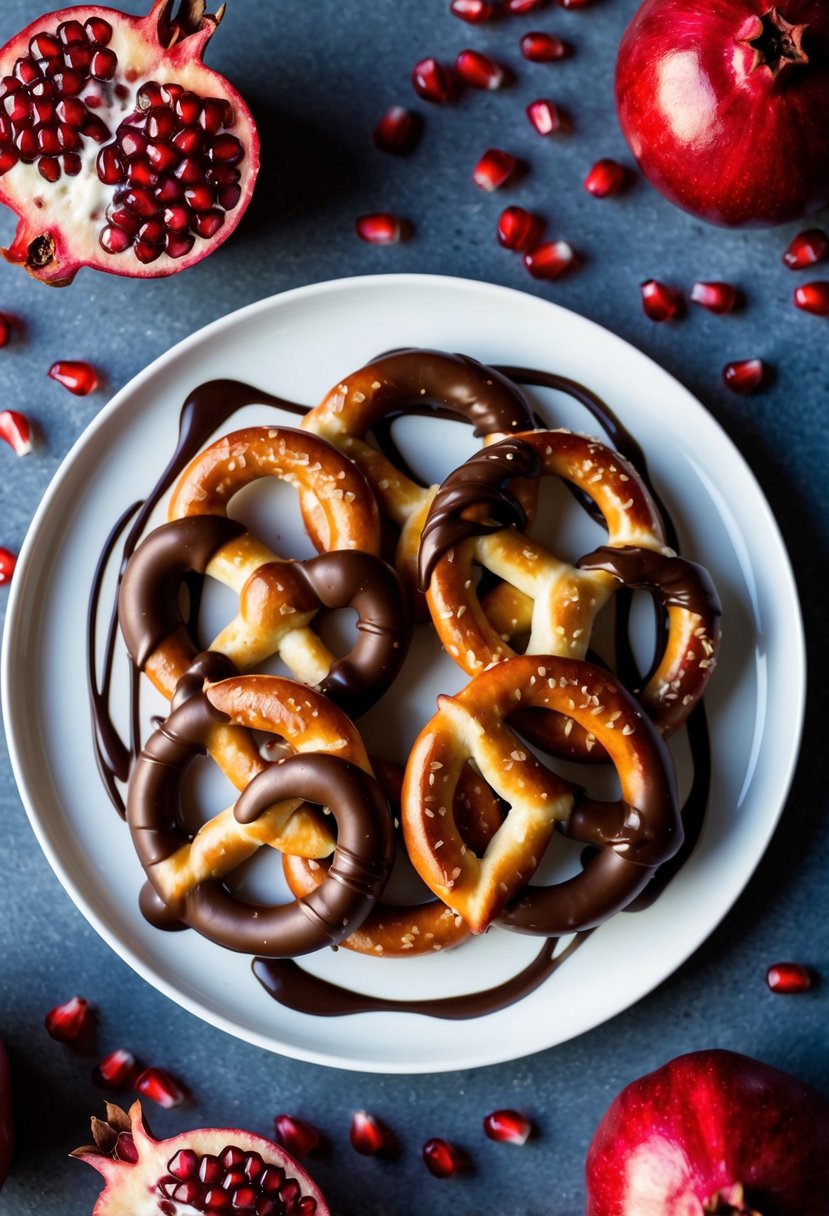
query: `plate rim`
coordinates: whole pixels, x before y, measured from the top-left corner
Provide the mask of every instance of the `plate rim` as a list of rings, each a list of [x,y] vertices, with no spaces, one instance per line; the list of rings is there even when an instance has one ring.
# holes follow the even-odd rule
[[[574,310],[550,300],[484,280],[424,273],[398,273],[357,276],[320,281],[274,293],[217,318],[175,343],[124,384],[87,424],[62,458],[33,515],[20,551],[7,605],[0,658],[0,696],[11,767],[26,815],[38,842],[62,888],[95,931],[138,976],[193,1015],[227,1033],[273,1053],[347,1071],[413,1075],[481,1067],[516,1060],[556,1046],[603,1024],[657,989],[707,941],[739,899],[765,853],[785,807],[797,767],[804,723],[807,687],[806,640],[796,578],[782,532],[763,489],[747,460],[720,422],[680,380],[634,343]],[[141,959],[135,949],[110,928],[69,873],[38,814],[18,744],[13,688],[15,639],[19,631],[20,604],[24,603],[43,523],[81,451],[132,395],[142,390],[145,383],[216,334],[276,306],[312,299],[316,296],[362,289],[398,290],[427,285],[434,288],[469,289],[503,299],[504,295],[575,317],[601,340],[609,336],[671,379],[697,416],[710,425],[753,487],[764,512],[768,538],[775,542],[788,608],[786,619],[792,631],[788,639],[792,661],[791,687],[799,691],[796,713],[791,719],[791,744],[779,782],[778,804],[763,833],[755,839],[753,862],[735,894],[731,894],[701,940],[672,956],[651,987],[609,1015],[602,1015],[549,1046],[511,1047],[453,1061],[380,1061],[284,1043],[239,1023],[171,982],[156,966]]]

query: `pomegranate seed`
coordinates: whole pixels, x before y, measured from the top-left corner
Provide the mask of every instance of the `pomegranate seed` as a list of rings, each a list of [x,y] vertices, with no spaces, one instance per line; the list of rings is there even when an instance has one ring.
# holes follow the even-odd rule
[[[163,222],[166,228],[174,232],[185,232],[189,229],[191,215],[188,208],[182,205],[175,205],[166,209],[163,214]]]
[[[64,154],[62,161],[64,173],[68,176],[76,176],[81,172],[82,166],[81,156],[76,153],[72,152]]]
[[[29,52],[33,59],[54,59],[60,57],[62,53],[62,47],[57,38],[45,32],[41,32],[33,37],[29,43]]]
[[[170,1109],[179,1105],[185,1100],[185,1094],[183,1088],[167,1071],[157,1067],[151,1067],[143,1071],[135,1081],[135,1091],[166,1109]]]
[[[567,124],[564,115],[554,102],[547,99],[539,99],[530,103],[526,109],[527,117],[537,133],[544,136],[564,130]]]
[[[81,127],[86,114],[84,103],[75,98],[65,98],[58,101],[56,105],[56,115],[64,123],[76,129]]]
[[[12,410],[5,410],[0,413],[0,437],[7,442],[18,456],[23,456],[32,451],[31,428],[28,418],[22,413]]]
[[[443,104],[451,100],[453,92],[452,79],[448,70],[433,58],[429,57],[416,62],[412,71],[412,84],[419,96],[425,100],[437,104]]]
[[[167,236],[164,249],[167,255],[172,258],[177,259],[188,255],[191,251],[195,242],[195,238],[188,234],[183,235],[174,233],[171,233]]]
[[[385,1136],[382,1127],[374,1117],[364,1110],[359,1110],[353,1113],[350,1130],[350,1142],[355,1151],[363,1155],[376,1155],[382,1152],[385,1146]]]
[[[138,1151],[132,1134],[128,1132],[120,1132],[117,1137],[113,1154],[116,1159],[129,1162],[134,1164],[138,1162],[139,1156]]]
[[[809,990],[812,985],[813,979],[810,969],[804,965],[798,963],[782,962],[769,967],[766,976],[768,986],[772,992],[786,994],[797,994]]]
[[[76,996],[49,1011],[45,1018],[45,1026],[48,1033],[53,1039],[63,1042],[75,1041],[88,1031],[92,1024],[93,1012],[86,999]]]
[[[119,133],[118,141],[122,151],[127,158],[143,154],[146,150],[148,145],[148,141],[142,132],[130,127],[123,128]]]
[[[472,179],[478,187],[488,192],[501,188],[515,173],[517,166],[517,161],[512,155],[500,149],[490,148],[482,156],[473,170]]]
[[[537,244],[541,234],[542,220],[517,205],[505,209],[499,217],[497,231],[498,242],[505,248],[516,251],[524,251]]]
[[[61,175],[61,170],[59,161],[53,157],[42,157],[38,163],[38,170],[41,176],[46,180],[53,183],[58,181]]]
[[[112,255],[124,252],[133,245],[133,237],[126,230],[108,224],[100,231],[99,242],[104,250]]]
[[[117,56],[111,49],[97,49],[92,56],[90,67],[90,72],[93,78],[103,81],[111,80],[115,74],[118,64]]]
[[[5,347],[9,341],[14,323],[13,319],[7,314],[0,313],[0,348]]]
[[[203,183],[198,185],[189,186],[185,191],[184,197],[187,204],[192,211],[206,213],[208,212],[213,213],[213,194],[210,188]]]
[[[225,1189],[209,1188],[204,1195],[204,1202],[206,1211],[210,1213],[222,1213],[229,1212],[231,1207],[231,1197]]]
[[[532,1132],[532,1125],[526,1117],[514,1110],[505,1109],[492,1112],[484,1117],[483,1124],[484,1131],[487,1137],[492,1140],[521,1146],[525,1144]]]
[[[79,396],[86,396],[98,387],[99,379],[97,372],[89,363],[80,361],[59,361],[52,365],[48,372],[48,376],[62,385],[72,393]]]
[[[495,5],[485,0],[451,0],[450,6],[450,12],[465,22],[472,24],[484,23],[492,19],[495,14]]]
[[[472,87],[484,90],[496,90],[504,83],[505,75],[504,68],[489,56],[471,49],[465,49],[458,53],[455,66],[457,73],[464,82]]]
[[[372,136],[374,144],[380,151],[395,155],[403,155],[411,152],[418,142],[423,127],[419,116],[400,106],[392,106],[382,117],[375,128]]]
[[[244,148],[240,141],[231,134],[224,134],[217,137],[213,142],[208,151],[208,157],[211,162],[232,165],[238,164],[244,157]]]
[[[506,0],[506,8],[507,12],[513,15],[520,15],[538,10],[544,7],[548,4],[549,0]]]
[[[569,271],[575,266],[576,256],[571,246],[566,241],[545,242],[532,249],[524,255],[524,265],[532,277],[542,280],[555,280]]]
[[[356,231],[360,239],[368,243],[378,245],[390,245],[398,243],[403,239],[407,226],[407,222],[392,213],[383,212],[359,216],[355,224]]]
[[[9,145],[4,148],[0,148],[0,177],[7,172],[17,163],[19,158],[17,153],[14,148]]]
[[[273,1165],[268,1165],[265,1169],[260,1180],[260,1189],[267,1195],[276,1195],[285,1181],[285,1172],[281,1167]]]
[[[174,108],[178,117],[185,126],[190,126],[197,122],[202,110],[201,100],[196,94],[189,92],[184,92],[175,100]]]
[[[782,259],[785,265],[794,270],[803,269],[823,261],[829,252],[829,238],[821,229],[812,229],[801,232],[793,238]]]
[[[115,185],[123,181],[124,169],[123,164],[114,145],[108,145],[100,150],[97,157],[96,166],[98,177],[105,184]]]
[[[112,26],[105,19],[93,17],[87,20],[84,24],[85,31],[90,41],[99,46],[107,46],[111,40],[113,32]]]
[[[200,1159],[197,1153],[191,1149],[181,1149],[168,1162],[166,1168],[169,1174],[180,1180],[195,1179],[198,1173]]]
[[[625,186],[627,175],[626,168],[609,157],[598,161],[591,169],[584,180],[584,188],[594,197],[603,198],[615,195],[621,192]]]
[[[241,197],[241,187],[236,185],[226,187],[221,190],[218,196],[219,205],[226,211],[233,210],[238,203]]]
[[[561,7],[565,9],[573,9],[577,10],[587,7],[591,2],[591,0],[556,0],[556,3]]]
[[[201,113],[199,117],[199,124],[201,128],[211,134],[217,134],[223,126],[231,126],[232,122],[225,122],[230,116],[227,112],[226,103],[221,99],[206,99],[203,104]]]
[[[184,94],[185,90],[181,84],[167,82],[161,86],[161,97],[163,105],[170,105],[174,104],[176,100]]]
[[[154,188],[154,194],[157,202],[163,204],[178,203],[183,197],[184,193],[184,189],[178,181],[174,178],[163,174]]]
[[[204,135],[198,127],[186,127],[176,133],[172,140],[172,146],[185,156],[191,157],[199,155],[204,145]]]
[[[204,238],[212,237],[221,228],[224,223],[224,213],[216,209],[208,209],[196,215],[193,219],[192,223],[194,228],[198,235]]]
[[[723,282],[695,282],[690,293],[690,299],[695,303],[718,315],[724,315],[734,311],[739,302],[739,293],[733,285]]]
[[[663,322],[675,319],[681,314],[682,302],[679,293],[669,286],[654,280],[648,280],[640,284],[643,308],[647,316],[654,322]]]
[[[816,281],[797,287],[794,293],[794,303],[797,308],[818,316],[829,316],[829,281]]]
[[[126,1049],[117,1049],[105,1057],[94,1069],[92,1073],[92,1082],[101,1089],[123,1089],[133,1087],[141,1068],[133,1054]]]
[[[0,585],[10,582],[16,565],[16,556],[10,551],[4,547],[0,547]]]
[[[762,361],[756,358],[747,360],[730,362],[723,369],[723,378],[726,385],[731,391],[741,395],[748,395],[758,390],[764,382],[766,370]]]
[[[80,72],[88,72],[93,58],[93,52],[90,45],[76,44],[67,48],[63,57],[66,65]]]
[[[159,245],[138,241],[133,245],[133,251],[136,258],[143,264],[150,264],[159,258],[164,250]]]
[[[106,123],[96,116],[88,113],[81,126],[81,133],[85,136],[100,144],[104,144],[110,137],[110,133]]]
[[[275,1138],[291,1155],[302,1158],[319,1146],[321,1138],[319,1133],[314,1126],[307,1122],[287,1114],[279,1114],[274,1118]]]
[[[60,40],[64,45],[71,45],[75,43],[84,43],[88,42],[87,35],[79,21],[75,20],[69,20],[59,25],[57,29],[57,33]]]
[[[524,58],[533,62],[551,62],[563,59],[570,53],[570,45],[554,35],[537,31],[526,33],[520,40],[520,50]]]
[[[146,133],[151,140],[164,140],[170,138],[176,131],[178,122],[174,112],[165,106],[156,106],[149,111],[146,123]]]
[[[193,186],[202,184],[204,177],[202,166],[200,161],[195,158],[187,157],[182,160],[175,170],[175,177],[185,185]]]
[[[170,169],[178,163],[180,158],[177,150],[166,143],[150,143],[147,147],[147,159],[153,170],[157,173],[163,173]]]
[[[432,1175],[442,1179],[451,1177],[457,1174],[461,1168],[461,1158],[455,1147],[447,1141],[437,1138],[433,1138],[424,1143],[422,1153],[425,1165]]]

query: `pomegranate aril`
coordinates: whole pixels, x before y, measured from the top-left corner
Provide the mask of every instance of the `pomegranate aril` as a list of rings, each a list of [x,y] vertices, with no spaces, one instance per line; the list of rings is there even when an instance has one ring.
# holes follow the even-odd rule
[[[76,996],[50,1010],[45,1017],[45,1027],[50,1036],[57,1041],[67,1042],[76,1040],[90,1030],[93,1016],[92,1011],[86,999]]]
[[[452,0],[449,7],[451,13],[462,20],[470,24],[477,24],[486,22],[492,19],[496,13],[496,6],[488,0]]]
[[[442,104],[451,100],[453,93],[453,84],[450,72],[434,58],[428,57],[417,62],[412,69],[412,84],[419,96],[425,100],[437,104]]]
[[[526,109],[527,117],[537,133],[543,136],[564,130],[567,125],[563,114],[556,104],[548,99],[539,99],[530,103]]]
[[[457,56],[455,67],[458,76],[469,86],[483,90],[496,90],[504,83],[505,75],[504,68],[489,56],[472,49],[463,49]]]
[[[793,238],[782,259],[785,265],[793,270],[803,269],[823,261],[829,252],[829,238],[826,233],[819,229],[812,229],[801,232]]]
[[[56,116],[64,123],[75,129],[80,128],[86,115],[86,109],[83,102],[75,98],[63,98],[56,103]]]
[[[11,579],[13,575],[17,560],[15,555],[9,550],[0,546],[0,585],[8,583]]]
[[[29,51],[31,56],[36,59],[54,59],[62,55],[62,45],[56,37],[46,32],[41,32],[32,37],[29,43]]]
[[[163,213],[162,217],[165,227],[173,232],[183,232],[189,229],[191,217],[189,209],[180,205],[167,208]]]
[[[185,1100],[185,1094],[183,1088],[166,1070],[156,1067],[152,1067],[145,1070],[137,1079],[135,1083],[135,1091],[166,1109],[170,1109],[179,1105]]]
[[[163,173],[173,168],[180,160],[179,153],[167,143],[150,143],[147,147],[146,155],[150,164],[156,173]]]
[[[227,112],[228,108],[222,99],[208,99],[204,101],[198,121],[200,126],[210,134],[217,134],[223,127],[232,125],[232,121],[225,121],[230,117]]]
[[[317,1200],[312,1196],[303,1196],[296,1207],[297,1216],[313,1216],[317,1211]]]
[[[816,281],[796,287],[793,298],[795,306],[799,309],[821,317],[829,316],[829,281]]]
[[[520,15],[538,10],[547,6],[550,0],[506,0],[506,11],[512,15]]]
[[[134,1164],[138,1161],[139,1157],[138,1151],[133,1137],[131,1133],[125,1131],[118,1134],[113,1152],[114,1157],[119,1160],[129,1162]]]
[[[422,1149],[423,1160],[428,1170],[433,1176],[443,1179],[455,1176],[461,1169],[461,1158],[454,1146],[445,1140],[438,1138],[432,1138],[425,1142]]]
[[[205,184],[188,187],[185,191],[184,197],[187,204],[193,211],[202,213],[213,212],[213,205],[214,199],[212,190]],[[222,216],[220,222],[212,231],[217,231],[224,219],[223,213],[215,213]]]
[[[261,1196],[257,1199],[254,1211],[256,1216],[274,1216],[277,1212],[276,1202],[272,1199],[266,1196]]]
[[[694,283],[690,293],[690,299],[695,303],[718,315],[724,315],[734,311],[739,302],[739,292],[734,286],[728,283],[716,281],[712,282],[698,282]]]
[[[182,1180],[195,1179],[198,1173],[200,1160],[198,1154],[190,1149],[181,1149],[168,1162],[166,1167],[168,1172],[176,1178]]]
[[[82,166],[81,156],[76,153],[72,152],[63,155],[62,159],[63,171],[68,176],[76,176],[81,172]]]
[[[155,185],[158,179],[158,175],[154,170],[147,156],[137,156],[129,159],[126,168],[126,176],[129,186],[146,187],[151,187]]]
[[[72,127],[62,122],[57,129],[57,141],[60,149],[65,152],[70,152],[75,151],[81,146],[81,140],[76,130]]]
[[[78,71],[84,73],[89,72],[93,57],[93,52],[92,47],[86,44],[75,44],[66,48],[63,57],[65,65]]]
[[[171,143],[182,155],[194,157],[201,152],[204,141],[204,134],[196,127],[186,127],[176,133],[173,137]]]
[[[113,28],[107,21],[101,18],[94,17],[87,20],[84,24],[85,32],[91,42],[100,46],[107,46],[111,40],[113,33]]]
[[[218,1156],[224,1168],[230,1170],[240,1166],[244,1163],[245,1155],[244,1151],[235,1146],[226,1146]]]
[[[16,126],[31,121],[32,107],[31,102],[27,95],[21,92],[6,94],[3,100],[3,107],[11,122]]]
[[[163,249],[160,245],[136,241],[133,247],[133,251],[136,258],[143,264],[150,264],[155,261],[161,256]]]
[[[23,85],[29,85],[34,83],[42,78],[42,74],[36,63],[32,60],[28,58],[21,58],[16,61],[13,69],[14,75]]]
[[[265,1168],[265,1164],[260,1154],[255,1152],[251,1152],[246,1155],[244,1166],[244,1171],[247,1178],[252,1182],[256,1182],[261,1176]]]
[[[101,1089],[113,1090],[132,1087],[141,1069],[134,1055],[126,1049],[117,1049],[102,1059],[92,1072],[92,1082]]]
[[[184,184],[192,186],[204,182],[204,171],[200,162],[193,158],[184,158],[176,168],[174,172],[175,177]]]
[[[59,161],[53,157],[47,157],[43,156],[38,162],[38,170],[41,176],[47,181],[51,183],[57,182],[61,176],[61,169]]]
[[[556,0],[556,2],[561,8],[578,10],[589,6],[592,0]]]
[[[244,158],[244,148],[240,141],[231,134],[222,134],[215,139],[208,150],[208,157],[211,162],[232,165],[238,164]]]
[[[118,142],[122,151],[126,157],[143,154],[146,150],[148,145],[148,141],[145,135],[140,131],[132,127],[120,127],[118,134]]]
[[[682,300],[678,292],[669,286],[655,280],[647,280],[640,284],[642,302],[644,311],[648,318],[655,322],[665,322],[677,318],[682,313]]]
[[[723,379],[727,387],[732,391],[741,395],[748,395],[761,388],[765,379],[766,370],[762,360],[753,359],[730,362],[723,369]]]
[[[65,46],[77,43],[87,43],[88,37],[83,27],[79,21],[75,20],[70,20],[60,24],[57,29],[57,35],[60,40]]]
[[[220,191],[217,200],[221,207],[226,211],[233,210],[238,204],[241,198],[241,187],[235,185],[225,187]]]
[[[154,81],[147,81],[139,89],[136,96],[136,104],[139,110],[144,111],[148,111],[152,108],[162,106],[164,102],[160,84]]]
[[[350,1142],[355,1151],[363,1155],[376,1155],[382,1152],[385,1147],[386,1138],[382,1127],[375,1117],[364,1110],[357,1110],[352,1116],[350,1131]]]
[[[502,246],[508,249],[521,252],[525,251],[538,243],[542,228],[542,220],[517,205],[505,209],[499,217],[497,229],[497,239]]]
[[[41,99],[55,100],[58,96],[58,92],[56,87],[51,79],[43,79],[30,86],[28,90],[30,97],[36,100]]]
[[[513,175],[517,168],[517,161],[512,155],[502,149],[490,148],[482,156],[473,170],[472,179],[478,187],[488,192],[501,188]]]
[[[400,106],[392,106],[382,117],[375,128],[372,136],[374,144],[380,151],[394,155],[405,155],[413,150],[421,134],[422,124],[419,116]]]
[[[300,1186],[296,1179],[289,1179],[282,1187],[280,1191],[280,1196],[284,1205],[289,1212],[293,1213],[295,1206],[300,1198],[301,1190]]]
[[[86,82],[84,77],[81,73],[70,68],[66,68],[62,71],[53,74],[53,80],[58,93],[63,97],[75,97],[82,92]],[[105,125],[100,120],[96,120],[101,127]],[[90,133],[97,128],[90,127]],[[106,130],[105,138],[110,133]]]
[[[146,121],[146,133],[151,140],[165,140],[171,137],[176,131],[178,124],[177,118],[172,110],[165,106],[151,108]]]
[[[119,156],[115,145],[111,144],[101,149],[97,155],[96,166],[98,177],[104,184],[115,185],[123,182],[124,172],[124,166]]]
[[[0,312],[0,349],[4,348],[8,343],[10,339],[12,330],[14,323],[14,319],[10,316]]]
[[[95,50],[91,58],[90,71],[92,78],[103,81],[111,80],[114,76],[118,65],[117,57],[113,51],[99,48]]]
[[[8,172],[14,165],[18,163],[19,157],[15,149],[10,145],[0,149],[0,176]]]
[[[175,101],[174,106],[175,114],[186,127],[197,122],[202,108],[201,100],[196,94],[184,91]]]
[[[122,228],[107,225],[100,231],[99,242],[106,253],[115,254],[124,252],[133,245],[133,237]]]
[[[535,31],[526,33],[520,40],[520,50],[523,57],[531,62],[551,62],[561,60],[569,54],[570,49],[569,44],[556,36],[544,32]]]
[[[235,1168],[227,1171],[223,1178],[222,1183],[223,1188],[227,1191],[233,1191],[245,1183],[245,1176],[241,1168]]]
[[[483,1128],[487,1137],[495,1141],[517,1145],[524,1145],[532,1133],[532,1125],[528,1119],[519,1112],[509,1109],[502,1109],[491,1112],[483,1118]]]
[[[319,1146],[320,1142],[320,1134],[314,1126],[307,1122],[287,1114],[279,1114],[274,1118],[275,1138],[291,1155],[300,1158],[306,1155]]]
[[[773,965],[768,968],[766,978],[768,986],[772,992],[786,994],[797,994],[805,992],[811,988],[813,980],[812,972],[807,966],[798,963],[784,962]]]
[[[113,203],[107,210],[106,215],[108,220],[117,227],[123,229],[133,237],[137,235],[139,229],[142,223],[141,219],[132,212],[123,207]]]
[[[184,196],[184,187],[175,178],[168,175],[161,175],[158,180],[154,188],[154,195],[157,201],[161,204],[167,205],[180,202]]]
[[[229,1193],[223,1189],[211,1188],[205,1192],[203,1201],[206,1211],[213,1213],[224,1213],[231,1211],[231,1199]]]
[[[164,246],[166,235],[166,231],[162,221],[157,220],[151,220],[141,226],[138,233],[138,238],[141,242],[153,245]]]
[[[17,456],[23,456],[31,452],[32,448],[31,426],[27,417],[18,411],[10,410],[3,410],[0,414],[0,437],[10,445]]]
[[[15,139],[15,143],[19,157],[25,162],[32,163],[37,156],[37,140],[33,130],[30,128],[26,128],[18,133]]]
[[[565,241],[544,242],[524,254],[524,265],[531,276],[537,279],[551,281],[559,278],[571,270],[575,264],[575,254],[571,246]]]
[[[624,166],[610,158],[604,158],[596,162],[585,178],[583,184],[588,193],[598,198],[604,198],[619,194],[625,187],[627,176],[627,172]]]
[[[92,365],[83,361],[58,361],[51,366],[47,375],[77,396],[86,396],[97,388],[99,381],[98,374]]]
[[[81,133],[95,142],[102,144],[106,143],[110,138],[110,132],[105,122],[93,114],[88,114],[81,125]]]
[[[195,243],[195,238],[188,234],[184,235],[175,233],[170,233],[166,240],[165,247],[165,251],[169,257],[176,259],[183,257],[190,253]]]
[[[273,1165],[267,1165],[260,1179],[260,1188],[264,1194],[270,1196],[278,1193],[285,1180],[285,1172],[281,1167]]]
[[[232,1207],[234,1211],[252,1211],[255,1206],[257,1196],[255,1191],[252,1187],[244,1186],[239,1188],[232,1194]]]
[[[358,217],[355,223],[356,232],[360,239],[370,244],[381,245],[390,245],[398,243],[402,240],[405,230],[405,223],[400,217],[387,212],[369,214]]]
[[[126,190],[116,192],[115,201],[122,203],[126,208],[142,218],[151,218],[156,215],[159,209],[151,192],[143,186],[136,186]]]

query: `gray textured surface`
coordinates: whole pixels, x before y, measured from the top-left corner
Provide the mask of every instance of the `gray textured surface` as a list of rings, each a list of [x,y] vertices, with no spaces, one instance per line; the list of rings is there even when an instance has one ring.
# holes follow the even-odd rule
[[[718,1044],[760,1056],[829,1089],[826,986],[798,999],[775,998],[764,988],[764,967],[782,957],[802,958],[829,976],[829,938],[825,873],[829,858],[825,772],[825,613],[819,605],[829,521],[826,484],[829,322],[796,313],[789,302],[795,279],[779,262],[789,231],[731,233],[708,228],[668,206],[640,181],[621,199],[596,202],[580,189],[583,173],[602,154],[627,159],[611,106],[614,48],[636,0],[605,0],[578,14],[553,8],[530,18],[472,29],[450,17],[442,0],[351,0],[346,4],[231,0],[227,20],[208,56],[211,64],[235,80],[254,107],[264,138],[264,167],[257,197],[239,233],[215,258],[172,280],[144,284],[82,273],[70,291],[50,292],[10,267],[0,266],[0,307],[22,317],[26,331],[1,353],[2,404],[29,411],[43,433],[38,453],[22,461],[0,450],[0,543],[16,550],[47,483],[71,444],[113,391],[176,341],[229,310],[288,287],[339,276],[400,270],[451,273],[536,291],[601,322],[652,355],[697,393],[747,455],[777,514],[797,571],[809,637],[812,679],[803,752],[787,812],[762,865],[727,921],[678,973],[635,1008],[577,1041],[515,1064],[438,1077],[385,1077],[340,1073],[263,1054],[197,1021],[141,981],[100,941],[63,892],[36,845],[2,754],[2,816],[6,874],[0,886],[0,1031],[10,1047],[17,1094],[18,1154],[0,1209],[15,1216],[87,1213],[97,1192],[93,1174],[64,1159],[101,1099],[88,1080],[90,1064],[45,1037],[43,1012],[75,991],[97,1001],[102,1046],[124,1045],[181,1073],[193,1090],[191,1107],[152,1120],[165,1133],[185,1122],[246,1125],[267,1132],[276,1110],[294,1110],[324,1127],[332,1143],[313,1167],[338,1214],[409,1216],[415,1212],[574,1216],[583,1210],[582,1161],[594,1125],[620,1085],[682,1051]],[[495,95],[471,93],[449,110],[419,105],[428,125],[419,151],[404,161],[374,151],[368,134],[388,103],[411,103],[410,64],[424,53],[450,59],[465,44],[492,51],[517,72],[514,86]],[[538,210],[586,256],[582,271],[556,286],[537,285],[492,238],[494,222],[506,199]],[[749,304],[740,315],[720,320],[695,309],[681,324],[656,327],[640,313],[638,282],[653,275],[687,288],[697,278],[727,278],[744,288]],[[468,180],[479,151],[492,144],[508,147],[530,163],[528,176],[508,193],[484,197]],[[350,1113],[364,1106],[389,1122],[401,1139],[401,1155],[388,1163],[358,1158],[346,1145]],[[392,250],[363,247],[352,234],[355,215],[379,208],[396,208],[415,222],[416,239]],[[525,1108],[539,1126],[539,1137],[522,1151],[491,1144],[480,1133],[482,1114],[504,1104]],[[426,1136],[443,1134],[469,1149],[474,1171],[450,1183],[428,1177],[418,1156]],[[43,377],[58,357],[89,358],[107,372],[107,388],[80,402]],[[719,381],[725,361],[756,354],[776,367],[774,386],[754,399],[733,398]],[[526,28],[554,29],[573,41],[578,54],[555,66],[525,64],[516,47]],[[546,94],[568,107],[575,120],[572,136],[540,140],[522,117],[525,103]],[[39,14],[42,0],[3,0],[0,41]],[[2,215],[0,235],[7,244],[13,220]]]

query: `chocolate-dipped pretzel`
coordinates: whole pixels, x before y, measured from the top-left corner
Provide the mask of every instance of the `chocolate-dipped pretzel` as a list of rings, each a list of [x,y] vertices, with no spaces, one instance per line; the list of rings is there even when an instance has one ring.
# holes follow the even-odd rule
[[[156,897],[170,920],[180,921],[227,948],[279,958],[299,954],[338,941],[359,925],[386,884],[394,854],[393,828],[386,800],[373,778],[362,743],[352,723],[325,698],[287,679],[265,676],[231,677],[185,698],[147,741],[130,779],[126,814],[135,846]],[[276,909],[248,903],[231,895],[222,881],[262,845],[271,842],[277,820],[290,816],[297,804],[307,800],[331,810],[338,824],[338,839],[328,885],[314,895]],[[246,788],[235,807],[207,821],[192,838],[181,824],[179,801],[184,775],[195,757],[203,753],[216,725],[229,723],[250,729],[267,729],[284,737],[299,752],[263,769]],[[145,896],[141,906],[152,906]]]
[[[410,635],[407,604],[395,572],[374,555],[353,550],[340,550],[297,562],[274,560],[255,567],[241,588],[239,614],[212,642],[210,649],[228,657],[239,671],[249,670],[275,654],[289,659],[298,652],[294,634],[322,608],[353,608],[357,614],[357,641],[347,656],[331,660],[329,669],[316,686],[354,717],[375,703],[395,678],[406,655]],[[137,666],[146,671],[158,688],[168,694],[200,649],[180,608],[181,587],[188,573],[202,574],[232,560],[238,544],[246,535],[243,526],[223,516],[190,516],[160,526],[143,541],[127,565],[119,598],[119,619],[127,647]]]
[[[719,638],[719,603],[710,580],[701,568],[678,557],[666,547],[658,513],[645,485],[628,462],[598,441],[567,431],[534,431],[509,438],[477,454],[449,476],[436,495],[423,532],[420,554],[420,576],[436,629],[448,653],[471,675],[516,654],[508,642],[520,633],[529,632],[528,652],[583,658],[587,653],[595,618],[619,585],[631,578],[630,586],[645,587],[667,608],[668,624],[664,648],[639,697],[664,734],[678,729],[700,697],[714,666]],[[561,560],[520,530],[522,519],[509,485],[516,469],[524,479],[550,475],[566,480],[591,499],[608,529],[608,545],[574,565]],[[581,759],[605,759],[593,733],[546,714],[522,714],[519,726],[532,742],[554,753]],[[504,581],[480,601],[472,571],[477,562]]]
[[[525,655],[501,662],[471,681],[459,695],[438,698],[438,712],[416,739],[406,770],[401,816],[408,853],[420,876],[435,893],[464,918],[474,932],[482,932],[496,919],[506,927],[550,937],[593,927],[631,902],[650,880],[656,868],[674,854],[684,839],[672,763],[667,747],[634,699],[611,675],[589,663],[552,656]],[[582,790],[544,766],[521,742],[509,724],[516,710],[528,706],[553,710],[595,734],[618,772],[622,798],[607,802],[583,799]],[[461,769],[471,759],[486,782],[510,807],[503,823],[480,856],[464,843],[453,815],[454,794]],[[523,889],[537,869],[556,827],[599,848],[599,853],[580,875],[548,889]]]
[[[435,487],[424,488],[366,440],[373,427],[382,421],[412,411],[436,408],[472,423],[475,435],[489,443],[509,433],[533,427],[532,409],[520,389],[503,375],[468,357],[431,350],[411,349],[382,356],[340,381],[303,420],[302,428],[323,436],[358,464],[375,493],[382,515],[400,530],[395,563],[405,583],[415,593],[417,553],[420,534]],[[324,521],[311,495],[303,494],[301,502],[306,526],[318,545],[324,536]],[[529,505],[535,501],[531,488],[516,491]]]

